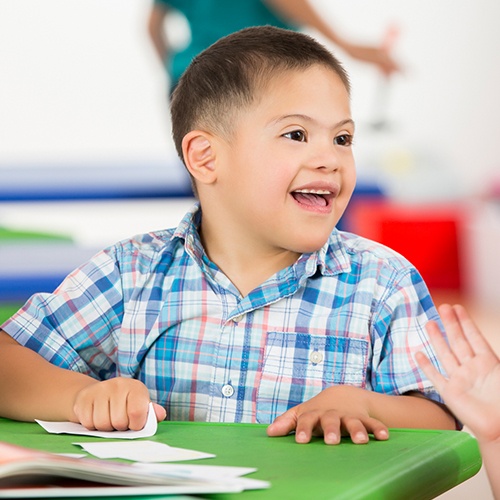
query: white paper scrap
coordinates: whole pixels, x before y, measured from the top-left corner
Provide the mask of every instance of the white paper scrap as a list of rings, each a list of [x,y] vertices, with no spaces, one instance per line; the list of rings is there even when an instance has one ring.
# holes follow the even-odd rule
[[[169,464],[135,463],[133,467],[143,469],[146,473],[179,479],[202,481],[212,482],[213,481],[226,483],[245,490],[270,488],[270,482],[256,479],[247,478],[242,476],[255,472],[256,468],[230,466]]]
[[[85,458],[89,456],[85,454],[69,453],[56,453],[57,455],[70,458],[77,458],[75,459]]]
[[[44,428],[48,432],[52,434],[72,434],[105,438],[118,439],[132,439],[150,437],[156,433],[158,424],[152,403],[150,403],[149,406],[147,421],[144,428],[138,431],[129,430],[123,431],[104,431],[90,430],[84,427],[83,425],[71,422],[53,422],[38,420],[35,421]]]
[[[131,442],[114,442],[110,441],[102,442],[94,442],[72,443],[80,446],[87,452],[99,458],[104,459],[119,458],[139,462],[150,463],[192,460],[215,457],[215,455],[198,451],[180,448],[171,447],[166,444],[152,441],[143,440]]]
[[[257,469],[249,467],[227,466],[183,464],[167,464],[145,463],[136,463],[132,465],[136,468],[140,468],[149,473],[153,473],[159,475],[163,475],[181,477],[188,479],[192,477],[201,478],[212,480],[233,478],[237,478],[257,471]]]

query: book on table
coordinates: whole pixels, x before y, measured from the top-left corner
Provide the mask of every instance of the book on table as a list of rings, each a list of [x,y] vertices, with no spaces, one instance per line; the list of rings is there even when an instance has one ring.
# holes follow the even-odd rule
[[[218,466],[203,466],[213,468],[214,474],[195,474],[196,466],[186,466],[158,464],[144,464],[103,460],[91,458],[79,458],[36,450],[0,442],[0,498],[38,498],[112,496],[219,493],[239,492],[245,489],[257,489],[269,487],[268,483],[240,477],[238,471],[233,475],[215,473]],[[244,470],[241,474],[247,474],[249,470]]]

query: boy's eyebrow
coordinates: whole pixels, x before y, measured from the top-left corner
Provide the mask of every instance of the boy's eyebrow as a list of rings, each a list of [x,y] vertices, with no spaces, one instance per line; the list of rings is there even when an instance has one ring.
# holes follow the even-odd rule
[[[294,114],[291,114],[280,116],[270,122],[270,125],[274,125],[284,120],[296,118],[311,122],[318,122],[315,119],[307,115],[298,113]],[[352,127],[355,127],[355,121],[350,118],[339,121],[331,127],[336,128],[346,125],[352,125]]]

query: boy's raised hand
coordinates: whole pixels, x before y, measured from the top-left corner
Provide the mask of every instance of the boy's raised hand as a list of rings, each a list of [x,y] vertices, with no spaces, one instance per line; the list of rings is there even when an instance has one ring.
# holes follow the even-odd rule
[[[141,430],[146,423],[150,399],[146,386],[138,380],[122,377],[118,377],[104,381],[91,384],[79,391],[76,397],[73,409],[75,420],[87,428],[104,431],[121,430]],[[154,408],[158,422],[164,420],[166,416],[166,410],[154,402]]]
[[[356,387],[340,385],[328,388],[306,402],[292,408],[280,416],[268,427],[267,432],[268,436],[284,436],[295,430],[297,443],[308,443],[312,436],[324,436],[325,444],[339,444],[341,436],[350,436],[353,442],[357,444],[363,444],[368,442],[370,432],[377,440],[387,440],[389,435],[387,426],[369,415],[364,396],[367,391]]]
[[[463,307],[457,305],[452,306],[445,304],[439,310],[448,338],[448,344],[436,323],[431,322],[426,326],[432,344],[447,376],[442,375],[431,363],[426,355],[420,352],[415,356],[418,364],[437,389],[452,412],[466,425],[471,429],[478,440],[485,442],[498,439],[500,433],[500,361]]]

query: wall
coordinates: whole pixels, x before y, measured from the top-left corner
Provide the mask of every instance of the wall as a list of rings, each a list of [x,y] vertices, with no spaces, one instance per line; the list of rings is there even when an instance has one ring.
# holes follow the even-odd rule
[[[360,41],[375,42],[380,41],[387,26],[396,25],[401,33],[394,52],[405,70],[385,90],[377,71],[338,53],[353,77],[353,109],[358,128],[356,152],[360,177],[380,180],[397,196],[420,198],[461,195],[485,189],[500,167],[500,97],[500,71],[497,50],[500,45],[500,31],[496,28],[500,14],[500,3],[495,0],[405,0],[353,1],[312,0],[313,5],[344,34]],[[0,167],[22,165],[58,165],[79,168],[87,162],[119,166],[125,160],[144,164],[174,161],[165,98],[165,78],[147,37],[146,22],[149,0],[0,0],[0,138]],[[380,108],[392,127],[382,132],[375,132],[369,123],[379,117]]]
[[[145,0],[0,0],[0,167],[24,164],[72,166],[86,162],[119,166],[122,161],[148,163],[169,162],[173,156],[165,100],[165,79],[146,36],[146,19],[149,2]],[[313,0],[313,4],[340,30],[361,41],[379,41],[386,26],[393,23],[399,27],[400,35],[395,54],[404,66],[404,73],[394,79],[387,90],[386,111],[392,129],[378,134],[368,125],[374,118],[381,84],[375,70],[340,55],[351,74],[354,88],[353,108],[358,127],[356,153],[361,177],[383,180],[398,197],[436,197],[475,192],[483,188],[500,165],[500,70],[498,61],[500,4],[497,0],[405,0],[352,1]]]
[[[2,75],[0,82],[0,165],[24,163],[43,165],[49,163],[63,164],[89,162],[118,163],[122,160],[147,162],[163,158],[171,149],[165,100],[165,84],[160,66],[155,58],[146,35],[146,18],[149,2],[144,0],[10,0],[0,0],[0,64]]]
[[[430,0],[380,0],[376,2],[357,0],[342,2],[335,0],[316,0],[314,2],[327,18],[346,34],[354,35],[359,41],[376,42],[382,38],[385,26],[396,25],[401,33],[394,52],[405,71],[394,80],[388,92],[387,116],[393,125],[391,132],[382,137],[372,134],[358,136],[359,166],[370,168],[374,152],[393,147],[396,157],[415,167],[410,183],[403,184],[409,191],[419,185],[430,194],[449,196],[455,190],[468,193],[483,188],[493,174],[500,171],[500,99],[498,90],[500,83],[500,61],[497,54],[500,43],[500,33],[497,22],[500,17],[500,2],[493,0],[441,0],[437,2]],[[363,125],[372,118],[377,94],[377,81],[372,69],[364,65],[346,60],[354,85],[353,109],[359,125]],[[419,173],[434,182],[424,182]]]

